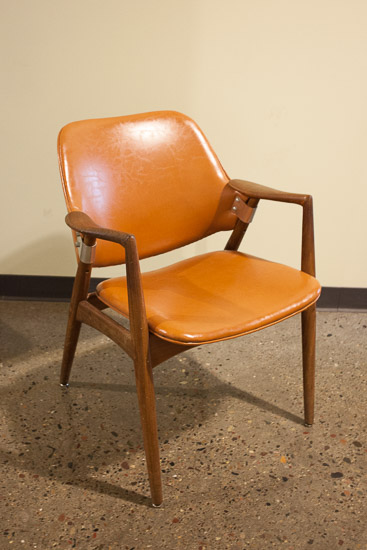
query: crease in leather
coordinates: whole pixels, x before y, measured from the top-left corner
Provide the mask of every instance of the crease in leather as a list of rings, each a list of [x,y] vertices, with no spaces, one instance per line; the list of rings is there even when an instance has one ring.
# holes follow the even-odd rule
[[[156,336],[169,341],[186,344],[194,344],[224,340],[261,329],[276,323],[307,308],[319,298],[320,286],[317,280],[307,274],[293,268],[230,250],[201,255],[155,271],[143,274],[142,278],[149,328]],[[97,286],[97,292],[101,300],[107,305],[126,316],[128,315],[126,279],[122,277],[102,282]]]

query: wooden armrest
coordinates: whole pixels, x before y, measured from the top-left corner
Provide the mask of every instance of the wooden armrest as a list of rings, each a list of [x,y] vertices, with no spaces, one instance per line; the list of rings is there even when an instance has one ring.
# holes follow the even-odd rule
[[[300,204],[303,208],[302,235],[302,247],[301,270],[315,277],[315,263],[314,240],[313,213],[312,195],[290,193],[281,191],[247,181],[234,179],[229,181],[229,185],[235,190],[243,194],[249,198],[258,200],[262,199],[282,202]]]
[[[90,236],[95,239],[98,238],[108,241],[117,243],[126,248],[128,242],[132,239],[135,239],[133,235],[119,231],[101,227],[92,220],[88,215],[81,211],[73,211],[68,213],[65,219],[66,224],[72,229],[84,235]]]
[[[229,185],[234,189],[250,198],[270,200],[298,204],[303,206],[309,198],[309,195],[285,192],[244,180],[234,179],[229,181]]]
[[[65,218],[66,224],[75,231],[80,232],[83,236],[83,242],[89,246],[93,246],[97,238],[119,244],[125,248],[126,258],[126,273],[129,311],[130,331],[133,336],[133,344],[135,349],[137,341],[144,336],[145,342],[145,349],[148,345],[148,332],[145,308],[145,304],[141,281],[138,251],[136,241],[134,235],[115,230],[104,228],[95,223],[88,215],[81,211],[71,211]]]
[[[84,243],[89,246],[93,246],[97,238],[119,244],[125,248],[126,258],[127,277],[134,280],[140,279],[139,260],[135,236],[131,234],[102,227],[95,223],[88,215],[81,211],[73,211],[68,213],[65,219],[66,224],[72,229],[82,234]]]

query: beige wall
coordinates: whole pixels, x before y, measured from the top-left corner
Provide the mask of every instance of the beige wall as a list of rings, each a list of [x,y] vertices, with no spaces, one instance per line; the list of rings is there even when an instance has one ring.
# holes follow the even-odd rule
[[[176,109],[192,116],[204,130],[231,177],[244,178],[283,189],[313,193],[315,203],[318,277],[325,286],[367,286],[366,208],[367,202],[367,2],[363,0],[178,0],[1,0],[0,36],[2,55],[1,207],[2,233],[0,256],[0,272],[18,274],[73,275],[75,264],[69,233],[63,222],[65,209],[59,181],[56,154],[56,137],[61,126],[72,120],[132,113],[160,109]],[[295,265],[299,265],[300,213],[299,207],[263,203],[242,249]],[[224,244],[224,236],[192,246],[194,253]],[[188,250],[171,253],[169,260],[184,257]],[[156,267],[155,259],[144,262],[145,268]]]

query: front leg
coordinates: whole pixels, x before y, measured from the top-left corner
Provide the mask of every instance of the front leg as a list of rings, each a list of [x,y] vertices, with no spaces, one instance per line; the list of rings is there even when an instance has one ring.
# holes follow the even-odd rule
[[[161,505],[163,499],[162,494],[161,469],[159,451],[158,433],[156,413],[156,403],[153,378],[153,372],[151,364],[149,352],[146,357],[137,357],[134,362],[137,393],[139,406],[145,452],[153,506],[157,507]]]
[[[314,421],[314,406],[315,384],[315,354],[316,332],[316,305],[314,304],[310,307],[301,313],[302,317],[302,341],[303,363],[303,375],[304,397],[305,425],[312,425]]]

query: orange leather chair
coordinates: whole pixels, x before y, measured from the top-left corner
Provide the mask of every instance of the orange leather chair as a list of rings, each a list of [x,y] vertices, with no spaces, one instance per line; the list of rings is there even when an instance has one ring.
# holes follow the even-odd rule
[[[61,374],[61,385],[67,385],[81,325],[85,323],[99,330],[121,346],[134,362],[137,389],[145,450],[153,504],[158,507],[162,501],[161,475],[153,377],[153,368],[165,360],[194,346],[237,337],[259,330],[302,312],[302,328],[305,423],[313,424],[315,345],[315,306],[321,287],[315,277],[312,196],[283,192],[241,180],[230,180],[201,130],[191,119],[179,113],[163,111],[129,116],[74,122],[64,127],[59,134],[58,149],[62,182],[68,210],[66,222],[73,232],[75,242],[79,233],[82,238],[78,267],[71,301]],[[279,201],[301,205],[303,209],[302,252],[301,271],[237,251],[260,199]],[[139,260],[175,249],[219,231],[232,231],[224,250],[200,255],[148,273],[140,274]],[[88,293],[92,267],[115,265],[126,262],[126,277],[112,278],[99,284],[95,293]],[[129,330],[102,312],[106,308],[111,308],[129,319]]]

